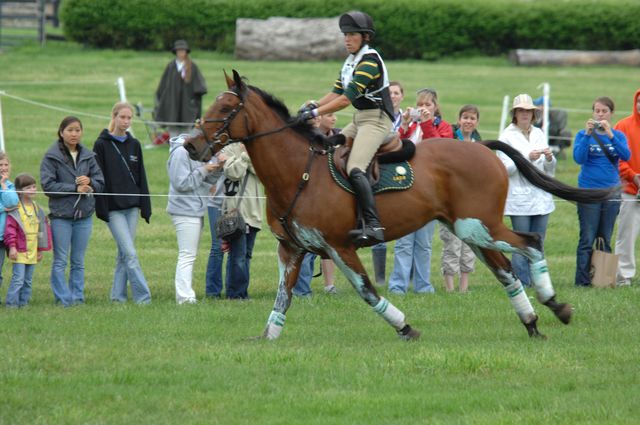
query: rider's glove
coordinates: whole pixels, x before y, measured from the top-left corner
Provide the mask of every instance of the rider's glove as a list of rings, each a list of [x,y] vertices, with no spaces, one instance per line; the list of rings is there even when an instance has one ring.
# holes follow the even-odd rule
[[[300,111],[296,118],[296,122],[301,123],[307,122],[309,120],[316,117],[317,115],[317,109],[312,109],[310,110],[304,110]]]

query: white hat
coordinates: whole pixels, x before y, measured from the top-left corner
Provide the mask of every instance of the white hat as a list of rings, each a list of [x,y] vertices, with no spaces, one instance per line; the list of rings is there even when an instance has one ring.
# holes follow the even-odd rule
[[[526,94],[520,94],[513,99],[513,105],[510,111],[512,118],[515,110],[516,109],[533,110],[535,115],[536,120],[539,117],[541,110],[534,104],[532,99],[530,95]]]

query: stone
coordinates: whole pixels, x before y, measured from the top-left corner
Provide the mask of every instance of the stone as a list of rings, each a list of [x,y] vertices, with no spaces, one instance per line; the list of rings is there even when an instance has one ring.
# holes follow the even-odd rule
[[[318,61],[334,59],[344,59],[347,53],[344,44],[344,38],[339,29],[338,22],[339,17],[327,18],[296,18],[272,17],[265,20],[257,19],[240,18],[236,20],[235,56],[237,59],[254,60],[291,60]]]

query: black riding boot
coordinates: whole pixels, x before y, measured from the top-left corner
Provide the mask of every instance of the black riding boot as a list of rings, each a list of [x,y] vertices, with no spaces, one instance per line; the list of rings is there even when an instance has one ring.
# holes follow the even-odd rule
[[[355,191],[358,204],[362,212],[365,224],[363,229],[356,229],[349,232],[350,236],[359,247],[371,246],[384,241],[383,228],[380,223],[371,186],[364,172],[356,168],[350,172],[349,180]]]

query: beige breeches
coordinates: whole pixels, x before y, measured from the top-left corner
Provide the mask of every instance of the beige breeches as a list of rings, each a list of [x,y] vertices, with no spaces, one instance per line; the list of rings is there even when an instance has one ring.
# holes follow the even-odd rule
[[[343,134],[354,139],[353,147],[347,163],[347,173],[350,173],[352,169],[357,168],[362,171],[366,170],[373,157],[378,149],[390,132],[392,128],[392,121],[384,112],[379,109],[372,109],[370,110],[359,110],[355,112],[352,122],[345,126],[341,132]]]

